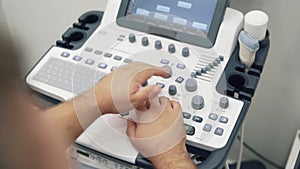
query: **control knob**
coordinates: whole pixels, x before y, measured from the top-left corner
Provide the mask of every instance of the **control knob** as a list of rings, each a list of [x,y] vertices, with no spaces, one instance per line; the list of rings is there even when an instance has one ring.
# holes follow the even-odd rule
[[[185,87],[188,92],[193,92],[197,90],[197,81],[193,78],[191,78],[187,80],[185,84]]]
[[[229,99],[225,97],[223,97],[220,99],[219,106],[224,109],[225,109],[229,107]]]
[[[204,106],[204,98],[202,96],[198,95],[197,95],[193,97],[192,100],[192,108],[194,108],[196,110],[201,110]]]
[[[131,33],[129,36],[129,41],[132,43],[136,42],[136,38],[135,34]]]
[[[177,94],[177,89],[175,85],[170,85],[169,87],[169,91],[168,91],[171,96],[173,96]]]
[[[148,46],[149,44],[149,39],[147,37],[143,37],[142,40],[142,45],[144,46]]]
[[[170,44],[168,47],[168,51],[171,53],[175,53],[176,52],[176,48],[174,44]]]
[[[189,48],[188,47],[184,47],[182,50],[182,54],[184,57],[188,57],[190,54]]]
[[[155,41],[155,48],[158,49],[162,49],[162,44],[160,40],[156,40],[158,41]]]

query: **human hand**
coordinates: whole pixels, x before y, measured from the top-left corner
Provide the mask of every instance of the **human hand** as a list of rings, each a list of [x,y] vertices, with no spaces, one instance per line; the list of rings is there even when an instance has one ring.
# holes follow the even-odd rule
[[[159,93],[161,88],[156,85],[149,85],[141,89],[142,84],[146,81],[153,76],[160,76],[165,77],[169,75],[165,69],[153,66],[140,62],[134,62],[127,65],[120,67],[102,79],[95,87],[95,91],[98,105],[102,114],[111,113],[124,113],[134,109],[142,110],[145,107],[145,103],[149,102],[150,95],[154,92]]]
[[[195,168],[195,166],[190,159],[187,151],[185,145],[186,140],[185,136],[185,132],[183,119],[181,113],[182,112],[180,104],[178,102],[172,101],[165,97],[158,98],[156,97],[151,100],[151,106],[149,110],[145,112],[138,112],[138,122],[134,122],[128,119],[127,134],[131,142],[136,149],[145,157],[149,159],[155,166],[155,167],[160,169],[165,168]],[[146,123],[141,123],[141,121],[149,121]],[[159,117],[155,119],[151,117]],[[152,119],[152,121],[148,120]]]
[[[161,88],[156,85],[149,85],[141,89],[142,84],[147,81],[150,77],[155,76],[162,76],[164,77],[169,76],[169,73],[163,68],[156,67],[151,65],[139,62],[133,62],[133,63],[120,67],[106,76],[97,83],[95,87],[81,94],[72,100],[77,117],[82,129],[86,129],[90,124],[100,116],[104,114],[111,113],[125,113],[135,109],[140,110],[146,110],[149,102],[150,95],[160,92]]]

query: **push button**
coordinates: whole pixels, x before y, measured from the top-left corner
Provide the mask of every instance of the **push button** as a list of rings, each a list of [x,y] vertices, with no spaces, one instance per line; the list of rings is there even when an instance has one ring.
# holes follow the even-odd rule
[[[203,128],[203,131],[210,132],[212,128],[212,125],[210,124],[205,124]]]
[[[189,113],[183,112],[183,118],[188,119],[192,118],[191,117],[191,114]]]
[[[108,65],[104,63],[101,63],[97,66],[102,69],[106,69]]]
[[[218,116],[217,114],[212,113],[210,114],[209,115],[209,119],[213,120],[217,120]]]
[[[124,58],[124,63],[131,63],[133,61],[131,59],[127,58],[125,60]]]
[[[87,52],[92,52],[94,50],[92,48],[88,47],[86,47],[85,50]]]
[[[187,124],[184,124],[185,129],[186,133],[186,134],[191,136],[195,134],[195,127],[192,126]]]
[[[118,61],[122,60],[122,57],[117,55],[115,57],[114,55],[114,60],[117,60]]]
[[[170,75],[164,78],[170,78],[171,77],[173,72],[171,67],[166,65],[161,68],[163,68],[167,70],[169,74]]]
[[[64,52],[62,54],[61,52],[61,56],[66,58],[70,56],[70,53]]]
[[[105,53],[104,56],[108,58],[111,58],[112,56],[112,54],[110,53]]]
[[[186,66],[183,64],[179,63],[179,65],[178,63],[176,67],[180,69],[185,69]]]
[[[226,124],[228,123],[229,119],[226,117],[222,116],[219,121],[220,122]]]
[[[95,61],[90,59],[88,59],[84,62],[89,65],[93,65]]]
[[[178,83],[182,83],[184,80],[184,78],[182,77],[178,77],[175,81]]]
[[[218,126],[215,130],[214,134],[221,136],[223,135],[224,131],[224,129],[219,127]]]
[[[165,84],[158,82],[157,81],[156,85],[162,88],[166,87],[165,86]]]
[[[199,116],[194,116],[192,120],[198,123],[201,123],[203,120],[203,118]]]
[[[94,53],[97,55],[102,55],[103,52],[99,50],[96,50]]]
[[[159,62],[162,64],[167,64],[165,65],[169,64],[170,61],[165,59],[163,59]]]
[[[75,56],[74,55],[73,60],[77,61],[81,61],[82,59],[82,57],[80,56]]]

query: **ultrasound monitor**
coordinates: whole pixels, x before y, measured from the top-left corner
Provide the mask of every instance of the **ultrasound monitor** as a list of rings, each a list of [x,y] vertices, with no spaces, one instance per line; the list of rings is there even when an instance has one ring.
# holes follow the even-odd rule
[[[227,4],[227,0],[178,0],[174,1],[148,0],[123,0],[119,12],[117,22],[119,26],[137,30],[151,34],[157,35],[192,44],[202,47],[210,48],[214,45],[218,32]]]

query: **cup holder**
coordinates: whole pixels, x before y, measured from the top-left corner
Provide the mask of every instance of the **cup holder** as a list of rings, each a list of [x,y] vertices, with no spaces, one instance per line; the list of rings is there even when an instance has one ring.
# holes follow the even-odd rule
[[[90,15],[86,17],[86,23],[92,24],[97,22],[99,18],[97,15]]]
[[[69,40],[71,41],[75,41],[73,42],[80,41],[84,38],[84,34],[81,32],[74,32],[70,35]]]
[[[232,74],[234,75],[230,75],[228,78],[228,84],[235,88],[235,89],[242,90],[243,90],[243,89],[247,82],[245,77],[239,74]]]
[[[95,14],[88,14],[90,15],[85,15],[79,18],[79,22],[83,24],[92,24],[96,23],[99,19],[99,18],[100,17]]]
[[[84,32],[77,29],[71,28],[70,29],[66,31],[63,35],[63,40],[69,43],[72,42],[78,42],[84,39],[86,35],[85,34]]]

